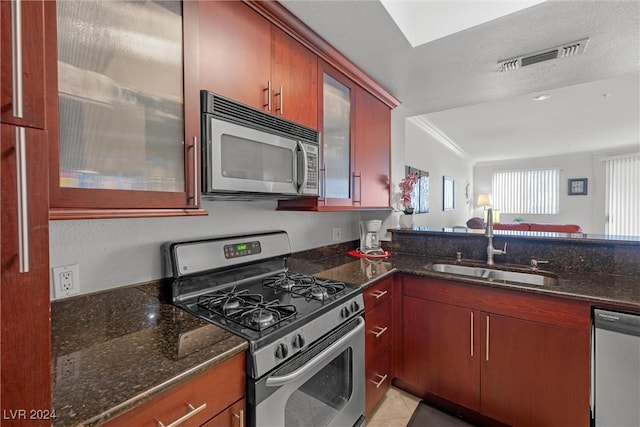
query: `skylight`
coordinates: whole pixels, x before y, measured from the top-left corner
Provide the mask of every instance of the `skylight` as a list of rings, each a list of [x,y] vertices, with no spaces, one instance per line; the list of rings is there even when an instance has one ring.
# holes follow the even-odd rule
[[[415,47],[423,44],[518,11],[543,2],[545,0],[497,0],[493,1],[485,0],[380,0],[382,4],[411,45]]]

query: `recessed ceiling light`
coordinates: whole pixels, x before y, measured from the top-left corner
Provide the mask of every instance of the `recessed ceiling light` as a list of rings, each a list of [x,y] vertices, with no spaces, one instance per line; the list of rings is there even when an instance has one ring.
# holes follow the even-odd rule
[[[549,99],[552,96],[548,94],[541,94],[543,95],[539,95],[533,98],[536,101],[541,101]]]

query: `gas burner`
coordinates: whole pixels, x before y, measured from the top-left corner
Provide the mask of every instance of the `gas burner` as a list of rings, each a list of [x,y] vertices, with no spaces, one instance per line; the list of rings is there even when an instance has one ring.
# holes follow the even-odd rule
[[[276,289],[281,289],[286,291],[290,291],[294,286],[302,284],[310,285],[314,283],[315,279],[311,276],[286,271],[275,275],[268,277],[263,280],[263,286],[270,287]]]
[[[208,294],[199,296],[197,300],[197,305],[209,311],[226,317],[232,315],[237,312],[245,310],[249,307],[252,307],[263,302],[263,297],[258,294],[250,294],[248,290],[243,290],[237,291],[234,286],[231,290],[220,290],[212,292]]]
[[[328,298],[329,298],[329,294],[326,288],[325,288],[321,286],[312,286],[308,291],[308,293],[312,298],[320,300],[324,300]]]
[[[274,314],[271,312],[262,308],[253,309],[247,320],[252,323],[250,324],[256,325],[259,329],[263,329],[274,324],[276,321]]]
[[[330,299],[344,291],[345,287],[346,287],[344,283],[330,280],[314,279],[313,283],[309,284],[300,284],[293,287],[290,292],[295,296],[304,297],[308,299],[314,299],[322,301]]]

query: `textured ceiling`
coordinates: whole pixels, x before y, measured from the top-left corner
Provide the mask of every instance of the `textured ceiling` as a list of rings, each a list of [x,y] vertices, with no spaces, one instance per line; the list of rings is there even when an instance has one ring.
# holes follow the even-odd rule
[[[592,1],[585,0],[555,1],[551,0],[413,48],[405,38],[379,1],[282,1],[283,5],[385,87],[402,102],[406,116],[423,115],[428,120],[431,113],[449,110],[453,116],[457,108],[486,103],[489,108],[494,101],[507,101],[517,97],[634,73],[636,80],[640,69],[640,0]],[[532,65],[512,72],[498,73],[496,63],[501,60],[537,51],[585,38],[590,38],[585,55]],[[501,122],[520,123],[519,111],[510,107],[505,113],[514,117],[500,117]],[[470,153],[475,150],[464,148],[475,143],[452,135],[449,139]],[[638,143],[638,117],[635,118],[635,135],[625,135],[625,144]],[[458,121],[458,126],[467,126],[469,135],[475,133],[470,124]],[[577,114],[570,127],[579,126],[582,114]],[[591,108],[583,103],[572,106],[564,104],[563,108]],[[636,109],[640,94],[630,100]],[[506,140],[496,139],[495,145],[505,144]],[[557,128],[558,124],[548,124],[549,129]],[[520,151],[520,156],[535,154]],[[510,130],[514,134],[525,128]],[[632,123],[624,128],[634,130]],[[440,129],[446,134],[451,129]],[[508,143],[515,144],[511,136]],[[548,142],[550,137],[538,143]],[[549,106],[553,103],[540,103]]]

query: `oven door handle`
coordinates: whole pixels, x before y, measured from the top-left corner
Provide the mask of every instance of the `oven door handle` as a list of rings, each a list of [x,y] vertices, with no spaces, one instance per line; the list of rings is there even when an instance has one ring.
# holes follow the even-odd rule
[[[266,387],[278,387],[294,381],[300,377],[302,377],[317,366],[323,364],[326,360],[335,356],[338,350],[343,344],[351,339],[356,335],[363,332],[365,327],[363,317],[358,317],[358,326],[346,334],[329,347],[321,352],[307,363],[298,369],[286,375],[280,376],[273,376],[266,379]]]

